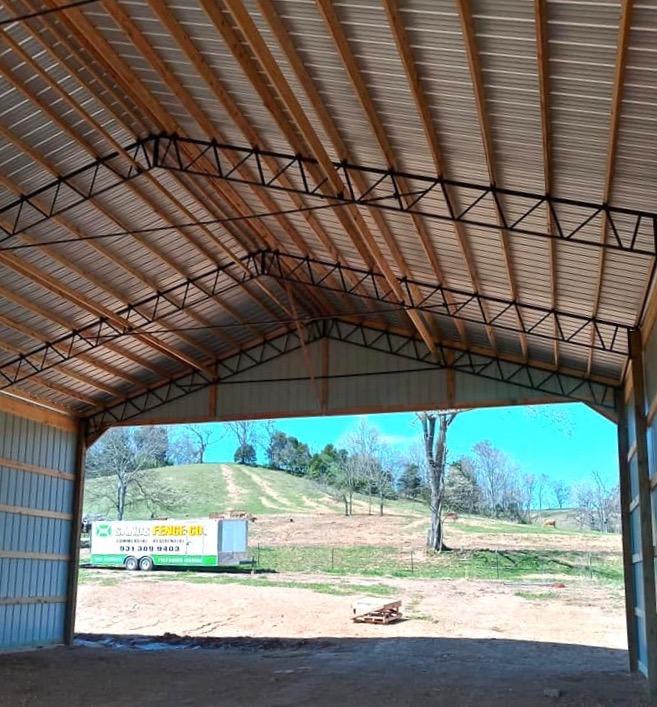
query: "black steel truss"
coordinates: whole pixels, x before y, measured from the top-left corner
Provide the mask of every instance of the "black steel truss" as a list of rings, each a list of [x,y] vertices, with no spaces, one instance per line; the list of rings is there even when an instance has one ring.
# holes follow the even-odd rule
[[[318,181],[312,175],[320,166],[317,160],[310,157],[163,134],[144,139],[151,153],[151,166],[329,200],[337,204],[353,204],[384,209],[499,231],[500,225],[510,233],[558,239],[568,242],[650,256],[657,254],[657,213],[611,206],[607,204],[591,202],[442,178],[437,176],[341,162],[332,163],[346,189],[341,192],[332,191],[327,176]],[[355,186],[353,176],[357,173],[367,178],[368,188],[362,192]],[[265,163],[268,157],[274,158],[281,167],[273,174]],[[609,237],[605,243],[599,239],[604,223]],[[249,167],[252,177],[244,177],[243,166]],[[553,230],[547,229],[548,213],[553,224]],[[294,186],[283,184],[282,177]]]
[[[96,159],[73,171],[64,175],[25,195],[19,197],[0,207],[0,245],[13,236],[21,233],[55,216],[59,215],[136,177],[152,167],[146,149],[148,142],[138,141],[125,147],[124,151],[128,157],[117,151]]]
[[[357,296],[407,309],[414,309],[511,331],[625,356],[629,353],[629,326],[591,316],[586,316],[469,291],[406,278],[397,278],[405,296],[401,303],[384,276],[380,273],[333,262],[266,250],[249,257],[250,265],[259,275],[271,276],[281,281],[318,287],[328,290]]]
[[[434,315],[463,320],[514,332],[521,331],[530,336],[572,344],[624,357],[628,352],[629,326],[605,320],[518,302],[421,281],[398,278],[404,293],[401,303],[382,274],[342,264],[268,250],[262,250],[243,257],[240,262],[217,266],[193,278],[182,279],[169,287],[119,309],[109,317],[98,318],[81,327],[0,364],[0,389],[9,387],[123,336],[149,333],[147,327],[159,319],[202,303],[259,277],[270,277],[279,282],[316,287],[383,303],[395,309],[418,310]]]
[[[319,167],[317,160],[311,157],[164,134],[146,136],[124,148],[130,159],[119,151],[99,158],[51,182],[0,207],[0,219],[9,225],[0,226],[0,245],[10,237],[79,205],[153,168],[161,168],[314,197],[337,206],[351,204],[395,211],[497,231],[502,227],[510,233],[556,239],[561,241],[652,257],[657,254],[657,213],[611,206],[604,203],[585,201],[442,178],[438,176],[342,162],[332,163],[345,188],[338,192],[332,190],[326,177],[318,181],[313,176]],[[356,188],[353,177],[357,173],[367,178],[368,188],[363,191]],[[266,165],[269,156],[281,167],[273,174]],[[604,225],[609,236],[604,243],[599,239]],[[250,168],[249,177],[239,168],[244,166]],[[554,228],[548,229],[548,214]]]
[[[299,334],[299,330],[295,328],[231,355],[216,360],[213,365],[217,374],[214,379],[199,371],[187,372],[118,403],[104,408],[88,416],[90,435],[95,437],[110,426],[125,423],[142,415],[215,384],[228,381],[238,375],[323,338],[344,342],[371,350],[382,352],[423,364],[423,368],[417,370],[448,369],[514,385],[550,396],[584,402],[615,411],[615,386],[573,376],[444,346],[439,347],[439,354],[436,358],[422,340],[341,321],[336,319],[310,323],[305,329],[303,344]],[[390,375],[408,372],[369,372],[361,375]]]
[[[147,327],[161,319],[225,293],[252,279],[254,275],[232,263],[210,269],[195,277],[185,279],[169,287],[119,309],[110,317],[98,318],[79,328],[0,364],[0,389],[4,389],[64,363],[80,355],[127,334],[149,334]]]

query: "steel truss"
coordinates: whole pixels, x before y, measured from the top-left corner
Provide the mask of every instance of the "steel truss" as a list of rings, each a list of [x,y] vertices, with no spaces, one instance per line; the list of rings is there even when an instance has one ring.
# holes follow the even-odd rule
[[[0,364],[0,389],[4,389],[64,363],[80,355],[127,334],[148,335],[148,326],[163,318],[225,293],[252,279],[253,275],[248,271],[239,268],[233,263],[213,268],[193,278],[188,278],[118,310],[109,317],[101,317],[81,327]]]
[[[264,250],[250,258],[250,266],[260,275],[270,276],[280,281],[313,286],[336,292],[357,296],[407,309],[414,309],[511,331],[599,350],[624,356],[629,354],[629,326],[589,316],[585,316],[473,292],[405,278],[397,278],[404,292],[405,302],[400,302],[389,285],[384,275],[372,271],[307,257]]]
[[[317,182],[312,175],[321,169],[316,158],[163,134],[146,136],[118,151],[102,157],[0,207],[0,215],[9,225],[0,225],[0,245],[9,238],[64,212],[153,168],[161,168],[314,197],[337,205],[353,204],[395,211],[497,231],[501,228],[511,233],[546,238],[651,257],[657,255],[657,213],[610,206],[604,203],[582,201],[443,178],[437,176],[334,161],[334,167],[346,188],[338,193],[332,190],[326,177]],[[357,172],[366,177],[370,186],[363,192],[355,187],[353,177]],[[266,157],[273,157],[281,166],[276,173],[268,171]],[[608,239],[601,243],[600,234],[605,225]],[[399,189],[400,180],[409,186],[406,190]],[[553,230],[546,228],[550,214]],[[250,167],[247,178],[241,167]]]
[[[414,309],[440,316],[460,319],[517,333],[519,321],[523,332],[529,335],[595,349],[623,357],[628,353],[629,326],[595,318],[442,286],[438,284],[399,278],[406,300],[400,302],[382,274],[342,264],[268,250],[245,255],[240,262],[217,266],[193,278],[184,279],[165,289],[119,309],[110,316],[96,319],[81,327],[0,364],[0,389],[6,388],[57,366],[113,340],[127,335],[148,334],[148,327],[159,319],[202,303],[243,284],[261,277],[271,277],[277,281],[316,287],[381,302],[395,308]]]
[[[151,152],[151,166],[324,199],[338,204],[353,204],[401,212],[498,231],[502,228],[511,233],[541,237],[649,256],[657,254],[657,213],[609,206],[605,204],[562,198],[554,196],[448,179],[436,176],[342,162],[332,162],[345,188],[343,192],[332,191],[327,176],[318,182],[312,175],[322,168],[316,159],[310,157],[163,134],[145,138],[144,143]],[[370,187],[363,191],[356,188],[353,175],[357,173],[364,175]],[[274,158],[281,166],[275,174],[266,167],[266,157]],[[601,242],[600,234],[605,223],[608,235],[606,242]],[[551,231],[546,227],[548,213],[554,226]],[[400,188],[400,181],[409,185],[405,191]],[[247,176],[242,167],[250,168]]]
[[[125,147],[122,152],[114,152],[99,158],[47,184],[0,207],[0,235],[0,245],[13,236],[17,235],[53,217],[61,214],[138,176],[151,167],[145,141],[138,141]]]
[[[421,340],[334,319],[311,323],[303,329],[304,341],[300,337],[299,330],[295,328],[214,362],[217,377],[213,378],[199,371],[187,372],[88,416],[90,434],[93,438],[112,425],[125,423],[145,413],[214,385],[229,381],[236,376],[324,338],[342,342],[385,353],[423,364],[425,368],[419,370],[446,369],[511,384],[551,396],[585,402],[615,411],[615,386],[605,384],[554,371],[544,370],[521,363],[514,363],[441,345],[437,359]],[[361,375],[400,375],[408,372],[369,372]],[[245,382],[257,384],[258,380]],[[276,380],[286,383],[284,378]]]

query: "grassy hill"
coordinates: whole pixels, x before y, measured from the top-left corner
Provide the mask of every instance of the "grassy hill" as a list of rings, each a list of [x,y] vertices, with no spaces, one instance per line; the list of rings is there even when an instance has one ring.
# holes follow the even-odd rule
[[[146,471],[146,486],[155,490],[155,502],[149,507],[144,503],[135,501],[135,495],[129,493],[126,519],[138,519],[156,516],[195,517],[205,516],[212,512],[224,513],[230,510],[242,510],[256,515],[273,514],[298,514],[341,513],[343,507],[341,502],[332,497],[317,483],[276,470],[232,464],[195,464],[160,468]],[[100,513],[110,518],[114,516],[110,499],[114,492],[115,482],[112,477],[88,479],[85,486],[84,514]],[[386,505],[390,512],[409,514],[427,512],[416,504],[406,501],[390,501]],[[367,511],[367,499],[359,495],[354,502],[354,510],[358,512]]]

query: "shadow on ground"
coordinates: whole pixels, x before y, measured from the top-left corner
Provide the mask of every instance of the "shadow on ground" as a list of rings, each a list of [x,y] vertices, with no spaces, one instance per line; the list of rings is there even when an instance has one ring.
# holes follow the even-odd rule
[[[268,639],[255,637],[203,638],[153,636],[80,635],[75,648],[5,655],[0,663],[0,705],[28,707],[116,707],[120,705],[195,707],[222,705],[260,707],[355,705],[362,707],[445,705],[453,706],[502,707],[551,705],[590,706],[648,705],[645,680],[627,672],[627,657],[624,651],[587,646],[509,640],[452,638],[364,638]]]

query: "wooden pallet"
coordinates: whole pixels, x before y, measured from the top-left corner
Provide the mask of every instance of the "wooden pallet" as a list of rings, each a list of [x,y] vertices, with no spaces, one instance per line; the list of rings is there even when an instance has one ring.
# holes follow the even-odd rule
[[[401,610],[401,600],[397,600],[382,602],[376,599],[367,598],[356,600],[352,605],[352,620],[357,623],[386,624],[394,623],[402,618]]]

